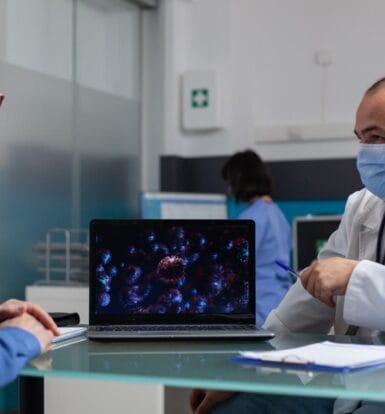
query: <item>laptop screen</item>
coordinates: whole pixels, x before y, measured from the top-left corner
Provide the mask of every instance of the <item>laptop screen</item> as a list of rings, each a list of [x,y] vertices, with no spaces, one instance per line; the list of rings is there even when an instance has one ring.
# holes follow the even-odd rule
[[[192,323],[197,322],[214,323],[255,322],[255,257],[254,222],[249,220],[93,220],[90,225],[90,324],[107,323],[127,324],[138,323]]]

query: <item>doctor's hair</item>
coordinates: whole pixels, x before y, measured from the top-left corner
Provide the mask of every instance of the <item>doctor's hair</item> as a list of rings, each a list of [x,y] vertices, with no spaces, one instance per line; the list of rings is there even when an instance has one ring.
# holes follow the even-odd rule
[[[271,195],[272,189],[272,180],[266,165],[259,156],[258,154],[251,150],[244,150],[246,151],[236,153],[227,160],[222,169],[221,173],[222,177],[229,187],[230,191],[236,202],[248,202],[257,196]]]
[[[383,88],[385,88],[385,77],[382,78],[378,80],[369,87],[365,93],[365,95],[370,94],[374,92],[378,92],[376,91]]]

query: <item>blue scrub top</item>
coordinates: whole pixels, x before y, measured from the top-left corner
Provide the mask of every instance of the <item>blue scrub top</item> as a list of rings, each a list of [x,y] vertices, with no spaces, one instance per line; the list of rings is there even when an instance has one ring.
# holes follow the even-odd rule
[[[250,219],[254,220],[256,229],[256,305],[257,326],[262,326],[267,316],[271,310],[276,308],[287,292],[293,281],[290,275],[274,262],[278,260],[289,265],[290,263],[291,241],[291,233],[290,226],[280,209],[274,202],[268,202],[258,199],[239,215],[238,219]]]

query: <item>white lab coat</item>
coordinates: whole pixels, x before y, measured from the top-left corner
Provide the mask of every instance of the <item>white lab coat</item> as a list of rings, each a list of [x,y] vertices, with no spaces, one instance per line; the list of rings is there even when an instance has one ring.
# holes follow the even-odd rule
[[[278,307],[270,313],[263,327],[277,333],[328,333],[333,326],[335,334],[344,334],[349,324],[359,326],[358,335],[370,335],[379,330],[385,331],[385,266],[374,262],[376,253],[377,235],[385,209],[385,202],[372,194],[368,190],[364,189],[353,194],[349,197],[341,223],[337,231],[332,234],[323,250],[319,254],[319,259],[338,256],[361,261],[352,272],[345,296],[337,296],[336,308],[329,307],[316,299],[305,290],[299,280],[294,284]],[[335,413],[353,412],[356,403],[352,402],[346,405],[338,402],[335,407]],[[385,239],[381,250],[385,255]]]

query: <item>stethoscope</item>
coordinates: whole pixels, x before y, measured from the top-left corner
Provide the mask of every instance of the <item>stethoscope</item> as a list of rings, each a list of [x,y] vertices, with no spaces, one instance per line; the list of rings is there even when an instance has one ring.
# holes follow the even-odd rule
[[[381,258],[382,243],[383,235],[385,227],[385,214],[384,212],[380,226],[377,239],[376,256],[376,262],[385,265],[385,255]]]

